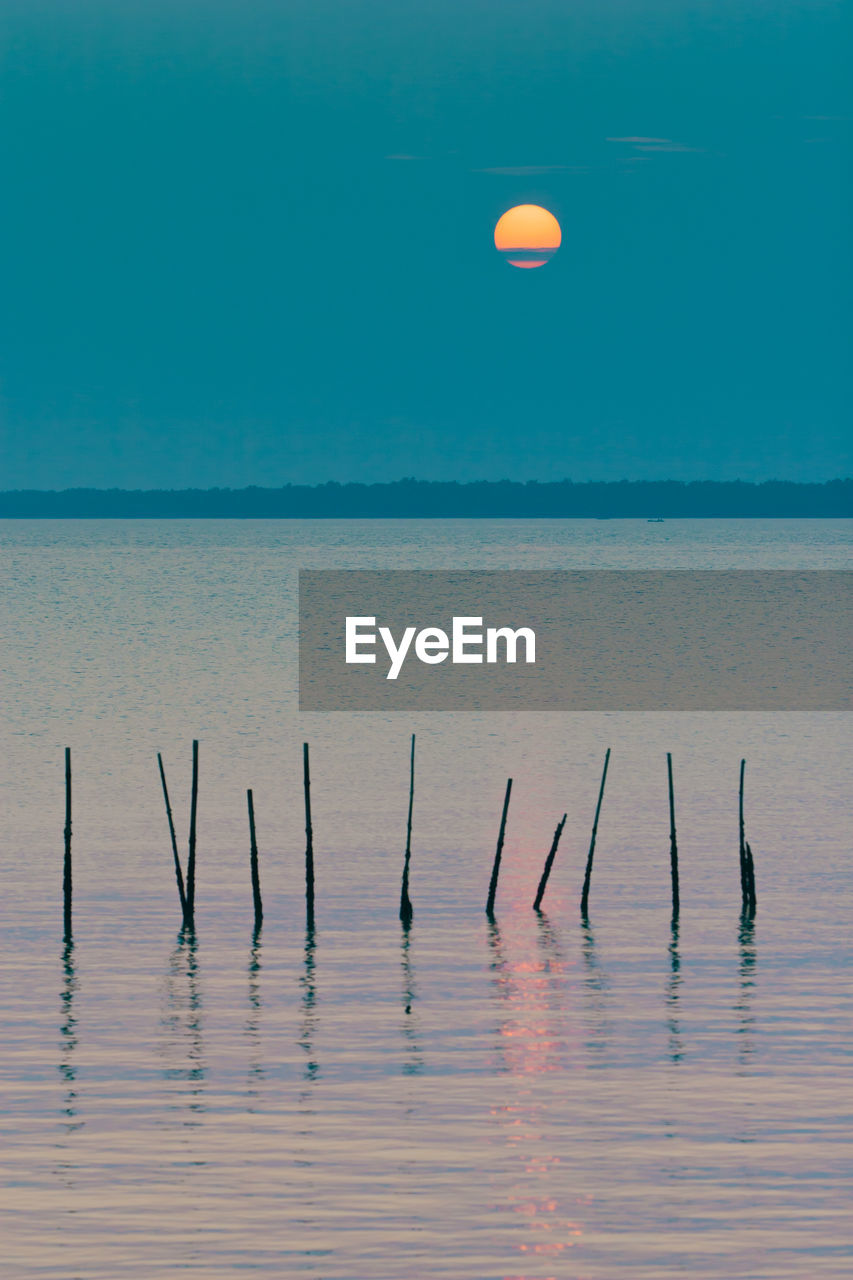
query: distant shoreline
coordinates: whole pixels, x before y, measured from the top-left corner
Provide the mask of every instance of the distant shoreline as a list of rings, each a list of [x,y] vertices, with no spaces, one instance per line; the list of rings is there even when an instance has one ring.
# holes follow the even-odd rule
[[[376,484],[289,485],[279,488],[157,490],[71,489],[56,491],[23,490],[0,492],[0,519],[118,519],[127,518],[216,519],[525,518],[669,519],[680,518],[853,518],[853,479],[839,479],[823,483],[714,481],[526,482],[509,481],[460,483],[407,480]]]

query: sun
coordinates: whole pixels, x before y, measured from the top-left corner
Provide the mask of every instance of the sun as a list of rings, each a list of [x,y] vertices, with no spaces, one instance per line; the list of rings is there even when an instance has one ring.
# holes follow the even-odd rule
[[[544,266],[561,245],[561,231],[559,223],[552,213],[539,205],[525,204],[511,208],[504,213],[496,224],[494,235],[495,246],[509,264],[516,267],[529,269]]]

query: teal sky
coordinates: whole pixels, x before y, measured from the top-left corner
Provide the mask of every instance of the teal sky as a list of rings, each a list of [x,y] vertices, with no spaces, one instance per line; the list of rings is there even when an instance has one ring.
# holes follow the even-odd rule
[[[3,0],[0,33],[0,300],[0,488],[81,486],[171,487],[393,478],[827,478],[850,473],[850,29],[836,0],[200,0]],[[492,247],[493,224],[509,205],[544,203],[562,222],[563,248],[541,271],[507,267]]]

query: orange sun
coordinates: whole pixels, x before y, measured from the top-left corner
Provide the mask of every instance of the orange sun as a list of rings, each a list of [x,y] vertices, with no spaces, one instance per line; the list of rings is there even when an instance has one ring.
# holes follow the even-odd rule
[[[522,268],[534,268],[543,266],[554,255],[561,243],[561,229],[557,220],[548,210],[536,205],[526,204],[513,207],[503,214],[495,227],[494,238],[496,248],[510,265]]]

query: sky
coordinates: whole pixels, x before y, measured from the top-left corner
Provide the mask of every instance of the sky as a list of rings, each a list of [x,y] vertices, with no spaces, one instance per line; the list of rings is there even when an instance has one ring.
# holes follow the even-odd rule
[[[0,0],[0,488],[227,486],[388,479],[826,479],[851,473],[850,32],[840,0],[251,0]],[[515,270],[493,248],[493,225],[516,203],[541,203],[560,219],[563,247],[543,269]]]

